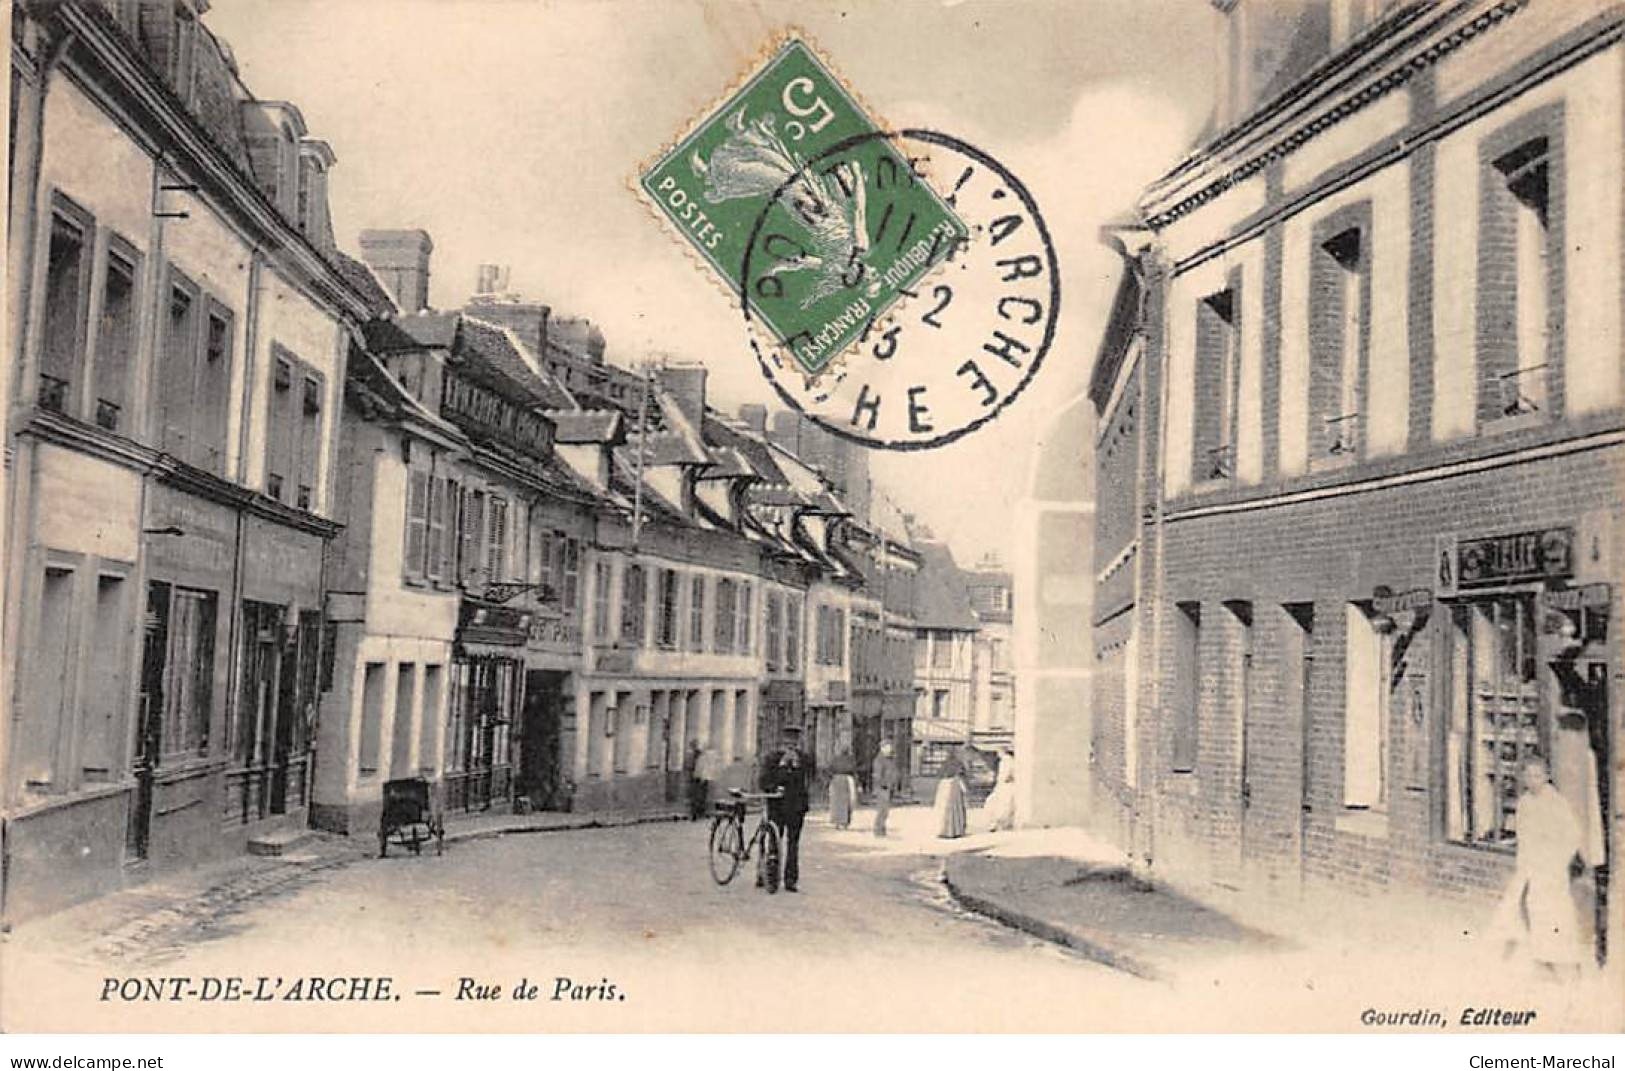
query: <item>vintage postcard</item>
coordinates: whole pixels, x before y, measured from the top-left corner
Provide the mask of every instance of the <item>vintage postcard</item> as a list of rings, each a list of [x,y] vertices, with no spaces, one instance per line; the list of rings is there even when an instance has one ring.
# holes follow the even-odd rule
[[[760,0],[13,0],[0,493],[0,1029],[8,1033],[1291,1033],[1480,1035],[1614,1034],[1625,1026],[1625,891],[1614,886],[1625,802],[1625,9],[1606,0]],[[1606,1046],[1539,1066],[1615,1066]]]

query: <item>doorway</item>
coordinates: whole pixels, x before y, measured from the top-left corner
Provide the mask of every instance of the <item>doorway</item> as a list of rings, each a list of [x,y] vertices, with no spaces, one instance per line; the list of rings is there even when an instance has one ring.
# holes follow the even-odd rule
[[[527,672],[522,723],[519,794],[528,797],[531,807],[537,810],[567,810],[569,806],[567,782],[562,766],[563,746],[563,716],[566,673],[533,669]]]

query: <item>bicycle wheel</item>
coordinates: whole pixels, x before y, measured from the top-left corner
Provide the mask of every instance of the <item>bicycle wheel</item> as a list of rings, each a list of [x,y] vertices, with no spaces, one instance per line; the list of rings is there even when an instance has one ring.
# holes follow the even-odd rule
[[[743,853],[740,823],[735,817],[728,815],[714,819],[710,835],[708,858],[711,875],[719,885],[727,885],[738,871]]]
[[[775,824],[771,822],[764,822],[761,828],[761,848],[759,865],[764,887],[769,895],[776,893],[780,885],[780,838]]]

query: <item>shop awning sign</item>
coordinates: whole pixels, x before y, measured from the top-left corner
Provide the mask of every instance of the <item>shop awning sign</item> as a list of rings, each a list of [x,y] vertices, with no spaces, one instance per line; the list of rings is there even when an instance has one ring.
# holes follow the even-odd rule
[[[1438,542],[1438,585],[1441,596],[1460,589],[1479,588],[1528,581],[1570,577],[1573,571],[1574,529],[1562,526],[1473,538],[1462,538],[1452,535],[1440,536]]]

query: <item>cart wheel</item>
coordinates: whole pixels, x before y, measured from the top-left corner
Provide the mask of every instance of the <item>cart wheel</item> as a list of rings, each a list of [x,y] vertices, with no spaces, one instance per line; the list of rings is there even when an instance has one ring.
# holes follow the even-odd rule
[[[779,837],[775,826],[770,823],[765,827],[760,860],[765,888],[768,894],[775,894],[780,888],[780,850]]]

